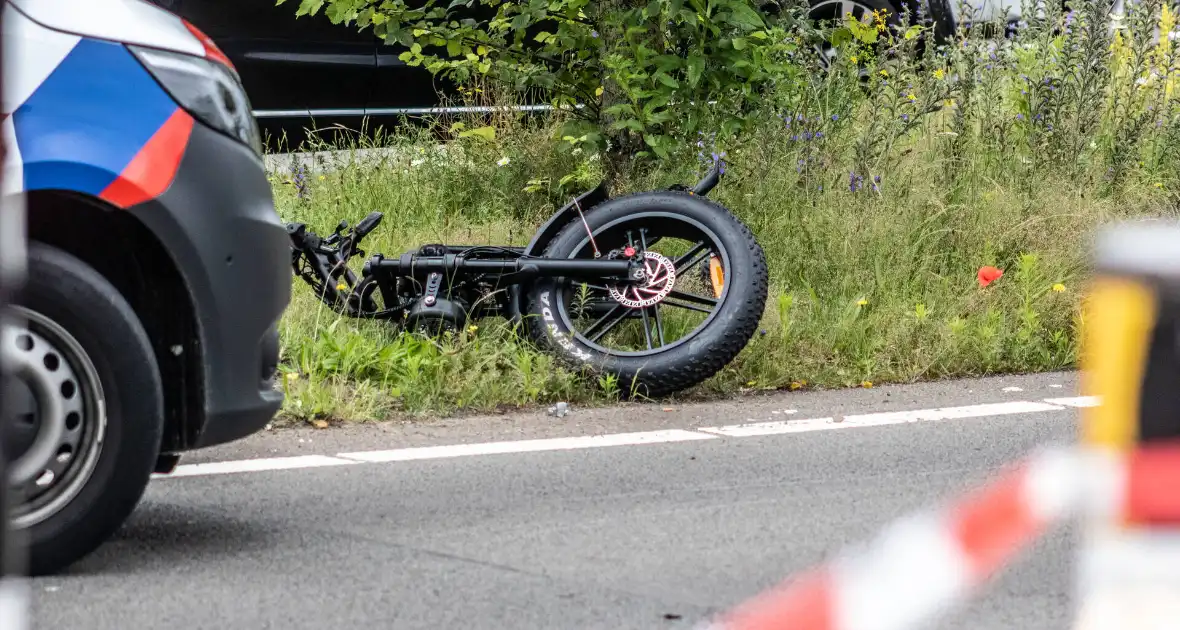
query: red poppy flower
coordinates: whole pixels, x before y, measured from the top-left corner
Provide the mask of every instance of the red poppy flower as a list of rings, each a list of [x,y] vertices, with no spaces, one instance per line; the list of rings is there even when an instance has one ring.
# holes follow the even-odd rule
[[[977,274],[977,278],[980,286],[982,288],[987,286],[1002,276],[1004,272],[996,267],[989,266],[985,266],[980,268]]]

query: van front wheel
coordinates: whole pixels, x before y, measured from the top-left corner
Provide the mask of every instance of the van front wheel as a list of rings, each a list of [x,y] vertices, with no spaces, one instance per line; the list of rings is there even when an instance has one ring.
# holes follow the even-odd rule
[[[16,496],[13,526],[24,534],[30,549],[30,572],[35,575],[57,573],[96,549],[115,532],[137,506],[149,481],[160,448],[164,399],[156,360],[149,338],[133,309],[114,286],[87,264],[59,249],[33,244],[29,251],[28,283],[15,304],[12,325],[4,330],[3,343],[13,362],[15,416],[7,424],[4,442]]]

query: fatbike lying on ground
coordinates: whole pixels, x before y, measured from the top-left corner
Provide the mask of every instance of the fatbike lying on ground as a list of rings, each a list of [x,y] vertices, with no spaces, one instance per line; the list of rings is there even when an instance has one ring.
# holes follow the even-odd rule
[[[618,377],[617,387],[626,394],[662,396],[696,385],[718,372],[741,352],[758,326],[767,296],[768,272],[763,251],[748,228],[727,209],[704,197],[719,183],[724,167],[720,162],[692,189],[683,186],[610,198],[606,183],[573,199],[544,224],[526,247],[430,245],[392,259],[376,253],[367,260],[359,277],[347,265],[351,258],[365,255],[359,244],[381,221],[383,213],[373,212],[350,229],[343,220],[330,237],[322,238],[302,223],[288,223],[295,272],[314,289],[319,299],[341,313],[355,318],[386,319],[427,335],[464,329],[468,320],[498,315],[521,322],[530,339],[571,366]]]

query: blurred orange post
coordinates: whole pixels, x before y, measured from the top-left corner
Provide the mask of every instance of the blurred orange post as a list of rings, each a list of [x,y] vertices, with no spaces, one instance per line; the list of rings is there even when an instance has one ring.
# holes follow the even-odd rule
[[[1084,392],[1100,398],[1101,403],[1083,414],[1082,448],[1091,465],[1086,495],[1087,523],[1078,571],[1078,630],[1138,630],[1177,627],[1180,622],[1180,223],[1153,222],[1118,227],[1101,235],[1096,255],[1097,275],[1087,308],[1082,367]]]

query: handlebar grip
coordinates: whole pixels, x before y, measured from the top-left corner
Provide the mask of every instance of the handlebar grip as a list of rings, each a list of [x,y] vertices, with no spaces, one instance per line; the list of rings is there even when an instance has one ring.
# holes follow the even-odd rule
[[[359,240],[369,233],[379,225],[383,217],[383,213],[375,211],[371,213],[358,223],[355,229],[356,238]]]
[[[696,195],[703,196],[707,195],[712,189],[716,187],[720,180],[724,168],[722,160],[718,160],[716,164],[711,168],[709,172],[694,188],[692,192]]]

